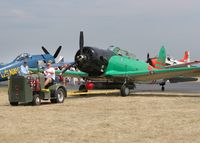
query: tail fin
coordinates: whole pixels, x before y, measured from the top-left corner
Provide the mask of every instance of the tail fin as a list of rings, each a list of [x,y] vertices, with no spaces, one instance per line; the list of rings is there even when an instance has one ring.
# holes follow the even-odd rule
[[[158,61],[158,62],[157,66],[161,68],[163,68],[165,66],[166,58],[166,51],[164,47],[165,46],[162,46],[159,52]]]
[[[56,61],[57,63],[61,63],[64,62],[64,57],[63,56],[59,56]]]
[[[183,58],[178,61],[180,62],[190,62],[190,56],[189,51],[185,51],[184,57]]]
[[[151,59],[151,64],[154,68],[159,69],[165,68],[166,56],[166,51],[164,47],[165,46],[162,46],[159,52],[159,54],[158,58],[155,58]]]
[[[160,50],[158,60],[163,64],[165,64],[166,58],[166,51],[163,45]]]

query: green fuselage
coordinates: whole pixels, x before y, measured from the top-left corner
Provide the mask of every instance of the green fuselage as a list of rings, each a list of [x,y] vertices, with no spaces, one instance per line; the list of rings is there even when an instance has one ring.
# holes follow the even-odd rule
[[[138,71],[147,70],[149,66],[150,65],[142,61],[139,61],[139,60],[124,56],[120,56],[116,55],[114,56],[112,56],[109,60],[108,65],[106,69],[106,71],[113,71],[111,70],[116,71],[124,72],[131,71]]]

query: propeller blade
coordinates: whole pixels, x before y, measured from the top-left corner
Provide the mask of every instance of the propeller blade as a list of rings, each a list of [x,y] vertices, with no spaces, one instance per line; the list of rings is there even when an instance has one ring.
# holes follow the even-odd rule
[[[147,58],[146,63],[149,63],[149,58],[150,56],[148,52],[147,54]]]
[[[72,66],[76,65],[76,62],[74,62],[70,64],[62,69],[61,75],[67,70],[71,68]]]
[[[55,53],[53,57],[56,58],[60,52],[60,51],[62,47],[63,46],[59,46]]]
[[[148,61],[150,57],[149,53],[147,53],[147,61]]]
[[[80,33],[79,46],[81,55],[82,55],[84,43],[84,40],[83,31],[80,31]]]
[[[45,54],[50,54],[45,47],[42,46],[42,50],[43,50]]]

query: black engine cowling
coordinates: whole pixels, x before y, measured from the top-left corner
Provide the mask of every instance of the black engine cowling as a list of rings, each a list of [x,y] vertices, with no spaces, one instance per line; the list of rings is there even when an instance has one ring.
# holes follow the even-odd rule
[[[75,56],[75,61],[77,65],[78,69],[79,69],[84,72],[86,72],[91,76],[98,76],[102,74],[105,70],[108,64],[108,62],[111,56],[115,55],[114,54],[112,51],[100,49],[92,47],[83,47],[82,51],[80,50],[78,50]]]

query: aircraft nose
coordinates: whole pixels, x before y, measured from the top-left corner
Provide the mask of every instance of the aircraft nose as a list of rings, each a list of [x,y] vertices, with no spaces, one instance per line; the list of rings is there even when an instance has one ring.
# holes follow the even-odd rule
[[[84,55],[79,55],[78,57],[77,55],[77,59],[79,62],[83,62],[88,58]]]

